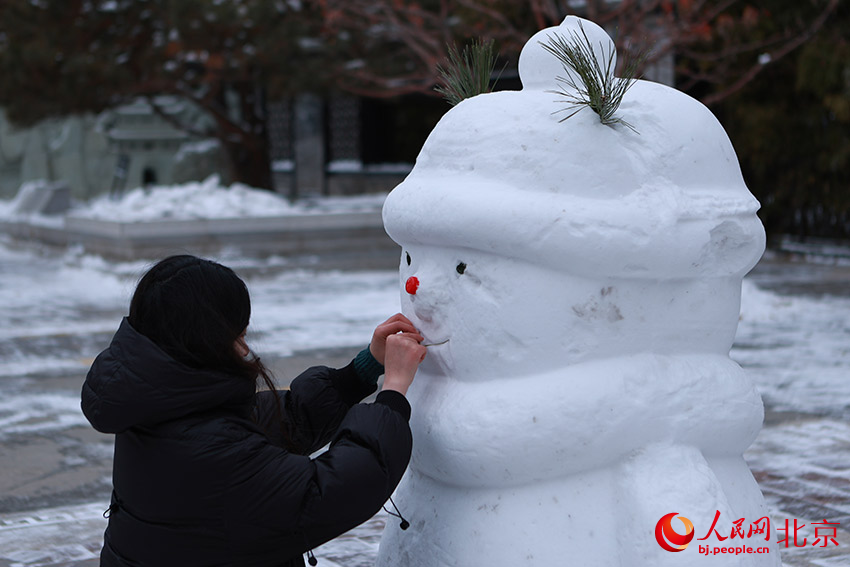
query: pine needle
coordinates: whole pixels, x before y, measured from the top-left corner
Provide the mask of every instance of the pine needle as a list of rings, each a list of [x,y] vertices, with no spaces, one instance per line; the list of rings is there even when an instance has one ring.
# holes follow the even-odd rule
[[[570,73],[556,77],[556,81],[564,86],[560,89],[552,92],[565,97],[559,101],[568,103],[567,107],[556,112],[572,112],[561,120],[562,122],[570,118],[584,107],[589,107],[599,115],[601,123],[606,125],[621,124],[637,133],[636,129],[622,118],[615,116],[625,94],[638,78],[636,72],[646,59],[648,51],[641,52],[626,65],[621,79],[614,76],[614,68],[615,48],[606,49],[600,42],[603,54],[603,62],[598,60],[593,50],[593,46],[579,21],[579,33],[571,30],[569,39],[556,34],[549,37],[549,42],[540,44],[561,62],[565,70],[573,69],[580,79],[580,85],[576,82]]]
[[[479,39],[474,41],[471,45],[464,46],[463,51],[459,51],[456,45],[448,45],[448,59],[446,67],[438,63],[437,70],[444,84],[435,88],[453,107],[463,100],[492,90],[490,81],[498,54],[494,52],[494,40],[485,41]]]

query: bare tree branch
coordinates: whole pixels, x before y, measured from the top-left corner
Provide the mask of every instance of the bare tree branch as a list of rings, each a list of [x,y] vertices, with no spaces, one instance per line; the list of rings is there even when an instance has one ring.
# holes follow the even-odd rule
[[[350,0],[322,0],[334,10],[331,26],[353,30],[373,42],[378,51],[382,41],[391,42],[407,51],[408,66],[401,71],[368,59],[361,68],[339,69],[340,86],[349,92],[371,96],[392,96],[414,92],[430,93],[437,81],[436,64],[444,58],[446,44],[481,37],[495,40],[502,55],[515,65],[520,51],[529,37],[543,27],[557,24],[563,14],[554,0],[501,1],[497,0],[440,0],[427,9],[417,2]],[[764,60],[743,70],[731,63],[750,54],[769,54],[771,62],[777,61],[811,39],[842,0],[831,0],[808,21],[793,25],[769,37],[753,41],[747,37],[747,23],[738,21],[737,14],[752,8],[743,0],[624,0],[615,3],[604,0],[587,0],[582,15],[610,30],[621,52],[651,47],[644,68],[674,54],[685,63],[678,66],[679,86],[687,89],[701,82],[726,86],[705,97],[704,103],[713,104],[739,90],[754,79],[767,65]]]
[[[811,39],[824,24],[841,0],[830,0],[827,6],[821,13],[810,25],[806,31],[790,41],[784,46],[768,54],[772,63],[784,57]],[[703,103],[710,106],[739,91],[763,71],[766,65],[759,61],[729,86],[704,98]]]

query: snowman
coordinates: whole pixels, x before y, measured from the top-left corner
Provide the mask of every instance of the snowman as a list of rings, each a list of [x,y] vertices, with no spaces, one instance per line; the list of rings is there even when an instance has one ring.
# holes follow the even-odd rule
[[[618,111],[631,126],[605,125],[589,107],[562,121],[555,78],[569,71],[542,46],[555,34],[585,33],[599,58],[615,49],[605,31],[588,21],[569,16],[561,25],[540,31],[527,42],[518,61],[523,90],[483,94],[462,101],[443,117],[428,138],[410,175],[388,196],[383,212],[386,231],[402,247],[400,274],[402,309],[431,345],[410,392],[414,446],[410,467],[395,495],[395,502],[411,526],[404,532],[391,522],[383,534],[377,563],[379,567],[578,566],[660,567],[677,565],[779,566],[778,550],[758,530],[767,515],[764,500],[742,456],[762,426],[763,402],[745,372],[728,357],[738,322],[742,279],[764,252],[764,232],[756,214],[758,203],[745,186],[734,150],[718,121],[702,104],[673,88],[638,80],[627,93]],[[702,545],[768,547],[769,553],[704,554]]]

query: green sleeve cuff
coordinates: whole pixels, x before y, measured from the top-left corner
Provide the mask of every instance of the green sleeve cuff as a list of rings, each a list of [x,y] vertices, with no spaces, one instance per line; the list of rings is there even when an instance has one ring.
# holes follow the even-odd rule
[[[358,353],[354,360],[354,368],[359,379],[363,384],[375,385],[380,375],[384,374],[384,366],[377,361],[371,353],[368,347]]]

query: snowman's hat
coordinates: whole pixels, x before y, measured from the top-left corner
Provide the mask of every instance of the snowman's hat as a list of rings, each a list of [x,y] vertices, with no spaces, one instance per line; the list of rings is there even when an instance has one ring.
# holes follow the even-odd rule
[[[756,215],[759,204],[746,188],[733,147],[721,125],[703,104],[675,89],[640,79],[626,94],[617,113],[635,128],[603,124],[589,107],[562,121],[565,104],[553,90],[565,88],[555,80],[567,72],[555,56],[540,45],[556,34],[567,39],[583,29],[600,58],[614,49],[613,42],[597,24],[569,16],[561,25],[540,31],[525,44],[518,66],[524,89],[479,95],[459,103],[440,120],[427,140],[410,175],[388,196],[383,212],[386,231],[398,244],[467,248],[518,258],[580,275],[628,277],[687,277],[701,275],[743,275],[759,260],[764,248],[764,230]]]

